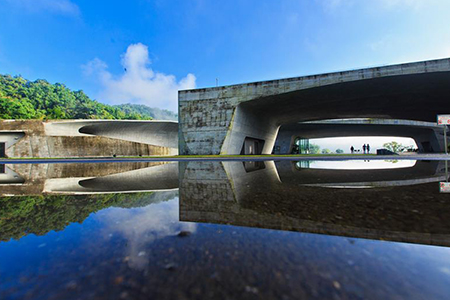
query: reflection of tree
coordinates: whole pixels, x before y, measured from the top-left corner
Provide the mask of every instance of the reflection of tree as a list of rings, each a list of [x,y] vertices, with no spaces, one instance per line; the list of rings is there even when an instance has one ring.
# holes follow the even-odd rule
[[[38,235],[43,235],[52,230],[58,231],[63,229],[70,224],[75,222],[81,223],[92,213],[111,206],[127,208],[136,207],[141,207],[167,199],[162,199],[153,193],[137,193],[135,194],[110,194],[74,196],[63,195],[53,196],[31,196],[9,197],[0,198],[0,241],[7,241],[12,238],[17,240],[30,233]]]

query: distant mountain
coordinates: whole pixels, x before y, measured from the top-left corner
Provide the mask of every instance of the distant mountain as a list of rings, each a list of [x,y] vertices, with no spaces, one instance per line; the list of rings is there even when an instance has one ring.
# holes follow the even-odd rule
[[[153,119],[162,120],[178,120],[178,115],[172,111],[159,109],[160,108],[152,108],[145,105],[137,104],[123,104],[113,106],[116,107],[126,114],[138,114],[145,118],[145,117],[149,117]]]

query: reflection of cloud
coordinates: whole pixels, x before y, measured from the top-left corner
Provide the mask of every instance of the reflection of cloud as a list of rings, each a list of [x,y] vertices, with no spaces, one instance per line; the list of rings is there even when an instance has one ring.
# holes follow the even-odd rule
[[[69,0],[8,0],[8,2],[15,6],[30,12],[49,12],[58,14],[67,15],[78,16],[80,13],[79,7],[75,4]]]
[[[115,208],[104,211],[101,220],[105,222],[104,236],[114,235],[118,234],[127,240],[127,247],[125,255],[128,259],[129,266],[136,269],[142,269],[148,264],[148,252],[149,244],[158,239],[176,235],[181,231],[195,232],[197,224],[179,221],[179,199],[177,197],[169,201],[150,205],[142,208],[128,209],[121,209]]]
[[[95,58],[86,64],[82,66],[85,75],[93,75],[99,80],[102,87],[99,97],[103,100],[118,104],[125,103],[145,104],[151,106],[176,111],[178,103],[178,90],[190,89],[195,88],[195,84],[196,78],[193,74],[189,74],[177,82],[175,76],[161,73],[155,71],[149,66],[151,62],[149,56],[148,47],[140,43],[129,45],[121,61],[124,71],[122,75],[116,78],[107,70],[107,64],[99,59]]]

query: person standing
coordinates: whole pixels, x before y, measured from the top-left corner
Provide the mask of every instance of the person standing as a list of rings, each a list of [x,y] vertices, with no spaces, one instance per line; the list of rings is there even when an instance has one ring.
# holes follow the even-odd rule
[[[362,147],[363,148],[363,152],[365,155],[366,151],[366,145],[365,143]]]
[[[354,147],[352,145],[350,149],[352,154],[354,153]]]
[[[366,147],[367,151],[367,154],[369,154],[370,150],[370,146],[368,143]]]

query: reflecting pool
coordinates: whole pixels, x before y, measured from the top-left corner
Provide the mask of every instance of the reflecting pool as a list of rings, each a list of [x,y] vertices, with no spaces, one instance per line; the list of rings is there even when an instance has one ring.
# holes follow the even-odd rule
[[[0,299],[242,299],[448,299],[450,285],[450,195],[440,191],[441,183],[448,182],[448,167],[444,161],[413,161],[393,166],[397,162],[363,162],[356,163],[275,161],[264,162],[216,161],[192,161],[179,163],[22,164],[3,165],[0,179]]]

